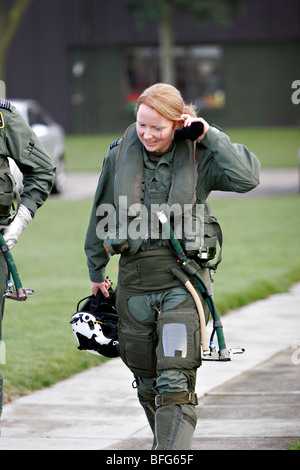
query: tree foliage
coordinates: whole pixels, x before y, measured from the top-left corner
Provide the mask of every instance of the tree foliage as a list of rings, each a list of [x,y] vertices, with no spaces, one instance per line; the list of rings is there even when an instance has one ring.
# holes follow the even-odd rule
[[[160,72],[162,81],[174,84],[174,60],[172,55],[172,51],[175,41],[174,37],[173,14],[177,12],[187,17],[192,18],[200,29],[204,29],[214,24],[225,27],[229,25],[239,15],[246,0],[145,0],[142,2],[139,0],[127,0],[128,10],[132,13],[139,28],[143,28],[151,21],[156,21],[158,26],[158,41],[161,53],[160,68]]]
[[[0,0],[0,79],[5,81],[6,69],[6,61],[10,45],[22,20],[23,17],[29,6],[34,0],[15,0],[11,7],[9,8],[6,0]]]
[[[167,6],[171,12],[179,12],[191,18],[198,23],[198,27],[205,28],[214,22],[219,25],[226,26],[241,12],[245,0],[165,0],[145,0],[142,2],[139,0],[127,0],[128,8],[135,16],[139,26],[145,26],[149,20],[160,20]]]

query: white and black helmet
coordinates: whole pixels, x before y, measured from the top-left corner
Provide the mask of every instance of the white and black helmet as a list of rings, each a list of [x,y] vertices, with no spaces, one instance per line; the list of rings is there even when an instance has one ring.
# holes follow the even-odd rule
[[[108,298],[104,297],[99,289],[96,296],[92,295],[80,300],[77,305],[77,312],[73,314],[70,322],[72,326],[73,332],[79,344],[78,349],[85,350],[90,353],[107,357],[119,357],[118,346],[118,315],[115,306],[115,300],[114,291],[110,289]],[[83,306],[79,310],[80,304],[84,301],[86,301]]]

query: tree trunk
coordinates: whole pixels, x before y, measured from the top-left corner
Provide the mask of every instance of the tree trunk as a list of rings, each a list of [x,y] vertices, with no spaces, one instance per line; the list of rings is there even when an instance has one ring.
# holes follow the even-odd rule
[[[159,38],[160,60],[160,71],[161,81],[175,86],[175,78],[174,49],[174,41],[171,20],[171,16],[172,10],[171,6],[167,2],[163,1],[161,18],[159,24]]]

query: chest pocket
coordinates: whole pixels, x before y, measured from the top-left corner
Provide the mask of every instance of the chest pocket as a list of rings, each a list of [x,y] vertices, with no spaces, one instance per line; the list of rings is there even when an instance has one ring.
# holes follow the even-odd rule
[[[161,229],[157,215],[156,216],[157,211],[162,210],[166,211],[168,196],[168,190],[157,190],[147,189],[145,196],[145,205],[148,211],[148,222],[150,230],[151,237],[156,239],[159,238],[161,233],[162,233]]]
[[[9,168],[7,169],[0,168],[0,217],[7,217],[10,213],[11,208],[13,203],[14,195],[14,191],[15,185],[13,177],[9,170]]]
[[[2,220],[10,217],[10,212],[14,205],[14,200],[16,196],[18,203],[19,201],[19,195],[17,190],[15,181],[11,172],[9,166],[8,160],[0,160],[0,217]]]

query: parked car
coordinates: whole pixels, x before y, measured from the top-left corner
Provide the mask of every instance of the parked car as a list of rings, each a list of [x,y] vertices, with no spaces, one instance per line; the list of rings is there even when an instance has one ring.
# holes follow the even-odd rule
[[[66,179],[64,165],[65,141],[65,134],[62,126],[55,122],[53,118],[49,115],[37,101],[26,99],[9,99],[12,105],[14,105],[23,117],[29,124],[47,151],[53,162],[56,167],[56,172],[52,192],[55,193],[60,193],[64,191]],[[22,174],[13,160],[9,159],[12,173],[15,178],[19,191],[22,191]]]

